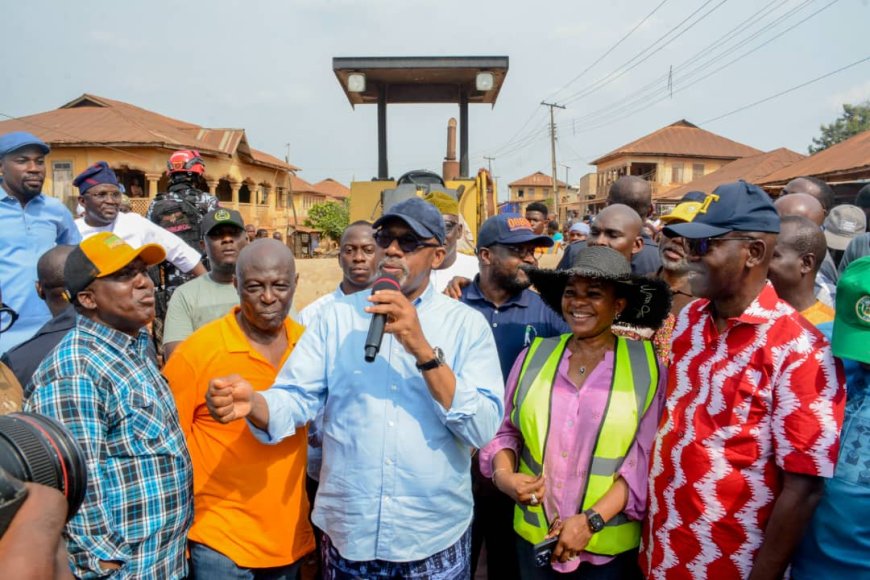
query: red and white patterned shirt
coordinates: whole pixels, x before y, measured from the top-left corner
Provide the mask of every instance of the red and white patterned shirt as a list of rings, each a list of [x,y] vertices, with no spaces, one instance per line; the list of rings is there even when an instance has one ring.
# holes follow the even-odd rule
[[[648,578],[708,578],[717,580],[748,577],[775,501],[782,487],[782,471],[831,477],[836,463],[845,402],[845,385],[841,367],[824,336],[777,296],[770,283],[738,318],[730,319],[721,335],[716,328],[708,300],[697,300],[682,310],[674,331],[666,406],[652,452],[648,516],[644,526],[641,565]]]

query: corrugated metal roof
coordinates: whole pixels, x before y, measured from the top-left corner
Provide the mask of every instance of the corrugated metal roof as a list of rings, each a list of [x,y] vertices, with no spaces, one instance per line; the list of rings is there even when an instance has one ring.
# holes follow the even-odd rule
[[[870,129],[842,142],[784,168],[773,172],[765,177],[759,183],[763,185],[772,185],[785,184],[792,179],[803,176],[812,176],[831,181],[861,177],[870,175]]]
[[[508,184],[509,187],[552,187],[552,177],[540,171],[538,171]],[[566,184],[557,178],[557,183],[560,188],[565,188]]]
[[[126,103],[89,94],[84,95],[54,110],[0,122],[0,134],[13,131],[29,131],[53,146],[161,147],[168,149],[196,149],[205,155],[229,157],[239,153],[246,161],[278,169],[294,171],[299,169],[273,156],[251,149],[249,156],[246,137],[243,129],[221,129],[207,128],[169,117]]]
[[[685,120],[680,120],[618,148],[591,162],[592,165],[598,165],[610,159],[625,155],[658,156],[674,156],[725,159],[735,159],[758,154],[762,151],[726,138],[700,128]]]
[[[742,179],[751,183],[756,183],[761,179],[774,172],[806,158],[806,156],[785,148],[780,148],[769,152],[740,159],[731,162],[719,169],[689,183],[667,192],[659,199],[666,200],[679,200],[687,193],[691,191],[699,191],[710,193],[721,184],[735,181]]]

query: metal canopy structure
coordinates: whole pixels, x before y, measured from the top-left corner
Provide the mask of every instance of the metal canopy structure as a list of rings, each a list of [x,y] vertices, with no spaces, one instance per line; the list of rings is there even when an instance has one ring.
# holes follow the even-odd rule
[[[489,104],[494,106],[508,70],[509,57],[335,57],[333,61],[333,70],[351,105],[366,104],[378,104],[378,179],[388,179],[386,115],[386,105],[391,104],[456,103],[460,106],[460,175],[468,177],[468,103]],[[491,85],[484,90],[478,90],[478,73],[491,73]],[[363,86],[351,87],[351,76],[358,82],[361,75],[364,79]]]

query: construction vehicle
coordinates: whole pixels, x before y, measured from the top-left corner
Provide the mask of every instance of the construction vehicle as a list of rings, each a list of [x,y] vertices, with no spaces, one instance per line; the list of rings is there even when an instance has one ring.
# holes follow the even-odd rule
[[[472,247],[479,225],[497,211],[497,191],[492,177],[486,169],[480,169],[474,176],[469,173],[468,142],[468,104],[473,103],[494,105],[508,70],[508,57],[386,57],[352,58],[337,57],[333,59],[333,69],[351,105],[376,104],[378,117],[378,175],[370,181],[352,183],[350,197],[350,220],[374,221],[390,206],[413,195],[421,195],[434,191],[443,191],[458,199],[461,217],[472,237],[465,242]],[[423,169],[408,171],[396,179],[390,177],[387,156],[387,104],[455,103],[459,105],[459,159],[456,155],[457,120],[449,119],[447,134],[447,154],[442,162],[442,175]]]

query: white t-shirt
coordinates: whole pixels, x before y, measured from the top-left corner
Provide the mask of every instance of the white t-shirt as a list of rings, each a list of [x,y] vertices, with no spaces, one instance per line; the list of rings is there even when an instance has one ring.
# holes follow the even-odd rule
[[[451,279],[458,276],[473,280],[479,272],[479,265],[477,257],[457,252],[454,264],[449,268],[442,270],[432,270],[430,276],[430,282],[438,293],[443,293]]]
[[[186,273],[193,269],[201,261],[201,255],[176,235],[162,228],[136,213],[119,213],[113,223],[106,226],[94,227],[87,224],[83,218],[76,219],[75,223],[83,239],[101,232],[111,232],[117,235],[134,248],[138,248],[148,243],[155,243],[161,245],[166,252],[167,260],[181,271]]]

